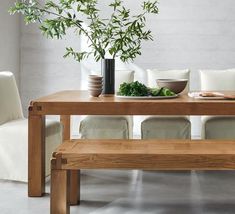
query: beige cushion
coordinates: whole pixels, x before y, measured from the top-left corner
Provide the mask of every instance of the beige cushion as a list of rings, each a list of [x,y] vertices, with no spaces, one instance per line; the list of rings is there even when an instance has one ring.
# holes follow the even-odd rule
[[[227,139],[234,140],[235,138],[235,118],[233,117],[226,116],[220,117],[205,116],[203,117],[202,118],[202,138],[205,139]]]
[[[115,91],[117,92],[119,88],[120,84],[122,84],[124,82],[130,82],[134,81],[134,73],[136,72],[129,70],[116,70],[115,73]]]
[[[132,118],[127,116],[111,116],[113,117],[107,116],[88,116],[83,120],[81,121],[80,126],[80,130],[81,138],[86,139],[125,139],[132,138],[132,129],[133,125],[132,122]]]
[[[148,118],[142,122],[141,127],[141,133],[142,139],[190,139],[191,135],[191,124],[187,117],[150,117]]]
[[[203,116],[202,119],[202,138],[209,139],[235,139],[235,117],[233,116],[224,116],[220,117],[208,116]],[[216,91],[223,90],[227,90],[234,91],[235,89],[235,69],[227,69],[225,70],[201,70],[200,72],[200,76],[201,90]]]
[[[14,76],[11,72],[0,72],[0,125],[8,121],[23,118],[23,116],[20,98],[16,83]]]
[[[0,179],[14,180],[19,181],[28,182],[28,119],[20,119],[18,120],[14,120],[4,124],[0,126],[0,161],[1,165],[0,170]],[[55,149],[62,141],[62,127],[59,122],[51,121],[46,120],[46,125],[46,175],[50,175],[50,161],[52,153]]]
[[[81,138],[88,139],[125,139],[132,138],[133,126],[133,117],[131,116],[88,116],[80,122],[79,133],[80,131]],[[132,82],[134,79],[134,71],[124,70],[116,70],[115,73],[115,90],[118,91],[120,84],[124,82]]]
[[[235,69],[228,69],[226,70],[199,70],[200,74],[201,90],[212,90],[210,91],[219,90],[235,90]]]
[[[151,116],[142,122],[141,127],[141,135],[142,139],[189,139],[191,136],[191,125],[190,121],[188,117],[180,116]],[[190,71],[188,69],[182,70],[164,70],[166,71],[155,69],[148,69],[147,72],[147,76],[148,86],[151,87],[157,87],[156,80],[156,79],[169,78],[184,79],[188,79],[189,81],[189,75]],[[189,88],[189,84],[188,83],[186,89],[181,93],[187,93]]]
[[[0,72],[0,161],[1,165],[0,170],[0,179],[4,179],[22,181],[27,182],[28,178],[28,120],[23,118],[21,103],[18,90],[16,84],[14,76],[11,72]],[[62,141],[62,125],[58,122],[46,120],[46,175],[50,175],[50,161],[52,153],[55,149]]]

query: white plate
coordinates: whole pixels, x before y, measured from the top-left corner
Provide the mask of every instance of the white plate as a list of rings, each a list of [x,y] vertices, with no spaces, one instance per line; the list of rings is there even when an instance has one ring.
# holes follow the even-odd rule
[[[170,99],[178,97],[178,94],[177,94],[170,96],[125,96],[117,95],[116,93],[115,97],[125,99],[148,99],[152,100],[159,99]]]
[[[204,97],[200,96],[200,93],[202,92],[190,92],[189,91],[188,96],[194,98],[194,99],[209,100],[224,100],[224,97],[218,97],[220,96],[216,97]],[[213,92],[215,93],[220,94],[222,93],[217,92]]]

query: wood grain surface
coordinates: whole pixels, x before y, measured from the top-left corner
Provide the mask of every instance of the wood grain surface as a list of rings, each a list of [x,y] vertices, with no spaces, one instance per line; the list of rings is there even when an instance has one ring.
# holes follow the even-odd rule
[[[70,205],[75,205],[80,204],[80,170],[71,170],[70,173],[70,198]],[[70,140],[70,135],[71,119],[70,115],[60,115],[60,121],[63,125],[63,140]]]
[[[51,183],[50,202],[50,213],[53,214],[68,214],[70,213],[69,198],[69,192],[70,188],[69,179],[69,171],[67,170],[56,170],[52,169],[51,172]]]
[[[87,91],[63,91],[44,97],[35,100],[30,103],[29,110],[29,151],[28,170],[29,174],[28,193],[29,196],[42,196],[45,191],[45,119],[45,115],[62,115],[61,120],[65,126],[64,139],[69,139],[70,131],[69,115],[235,115],[235,100],[199,100],[191,98],[186,95],[180,95],[177,99],[154,100],[121,99],[114,96],[110,97],[105,97],[101,96],[97,98],[90,97]],[[175,166],[171,165],[164,165],[164,161],[163,156],[167,157],[165,153],[161,155],[163,161],[162,165],[156,154],[151,157],[147,152],[148,158],[141,153],[137,154],[114,153],[116,160],[120,160],[119,165],[114,165],[120,168],[129,168],[121,160],[127,161],[130,156],[135,163],[138,159],[140,164],[128,166],[131,168],[146,168],[165,169],[168,167],[171,169],[191,168],[191,169],[217,169],[232,168],[233,166],[229,165],[229,160],[233,161],[233,154],[226,154],[228,149],[226,144],[221,144],[218,149],[221,150],[221,159],[218,159],[220,154],[201,154],[200,158],[196,152],[194,159],[192,153],[190,158],[183,154],[173,154],[177,156],[167,162],[181,161],[182,165]],[[99,161],[95,167],[102,167],[111,168],[114,166],[111,162],[106,165],[98,166],[98,163],[102,161],[107,162],[107,157],[93,154],[80,154],[79,158],[84,158],[84,161],[75,166],[71,169],[80,169],[88,167],[87,157]],[[71,173],[71,182],[75,184],[80,175],[73,171]],[[76,203],[77,193],[71,190],[71,202]],[[149,146],[140,144],[136,149],[138,151],[144,151],[149,152],[144,147]],[[203,158],[204,168],[198,163]],[[192,164],[184,165],[185,159]],[[206,167],[206,158],[210,158]],[[232,94],[235,92],[222,92]],[[178,144],[176,149],[181,148]],[[212,166],[213,160],[216,164]],[[113,145],[120,149],[118,145]],[[123,141],[127,147],[126,141]],[[201,146],[197,150],[201,148],[206,149]],[[94,147],[91,144],[90,148]],[[169,147],[174,146],[169,144]],[[216,156],[217,159],[212,159]],[[150,165],[152,161],[154,164]]]
[[[29,130],[28,135],[28,188],[28,196],[34,196],[38,197],[43,195],[45,192],[45,116],[41,115],[33,115],[29,114],[28,127]]]
[[[138,169],[171,170],[190,170],[194,169],[201,170],[235,170],[235,142],[231,141],[201,141],[197,140],[193,141],[187,140],[126,140],[74,140],[72,141],[67,141],[60,146],[56,152],[64,160],[61,165],[61,169]]]
[[[173,99],[153,100],[124,99],[114,97],[116,96],[106,97],[102,96],[98,97],[90,97],[87,91],[64,91],[34,100],[32,104],[37,110],[34,114],[51,115],[59,114],[57,115],[235,115],[235,100],[200,100],[188,97],[187,95],[181,95],[177,98]],[[232,95],[233,92],[226,92]]]

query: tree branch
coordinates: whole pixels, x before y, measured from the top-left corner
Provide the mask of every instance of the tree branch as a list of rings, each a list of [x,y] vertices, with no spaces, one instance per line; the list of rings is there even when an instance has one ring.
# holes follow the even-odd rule
[[[47,10],[46,9],[33,7],[34,9],[38,9],[42,12],[44,12],[50,15],[51,15],[51,14],[61,18],[66,19],[70,21],[78,27],[88,38],[97,51],[101,56],[103,58],[105,57],[102,52],[101,53],[99,49],[96,45],[91,38],[89,34],[82,26],[72,19],[64,16],[60,14]]]

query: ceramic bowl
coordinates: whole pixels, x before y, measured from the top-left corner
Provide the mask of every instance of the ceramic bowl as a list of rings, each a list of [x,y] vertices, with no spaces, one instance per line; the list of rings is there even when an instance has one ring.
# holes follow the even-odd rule
[[[90,80],[92,79],[88,80],[88,83],[91,84],[98,84],[103,83],[103,80]]]
[[[94,81],[102,81],[103,77],[98,75],[89,75],[89,80]]]
[[[162,88],[160,87],[165,87],[169,89],[177,94],[181,93],[185,88],[187,84],[188,80],[186,79],[158,79],[156,80],[158,87]]]
[[[89,89],[102,89],[103,88],[102,84],[96,85],[90,85],[89,83],[88,88]]]
[[[100,91],[101,89],[101,92],[103,88],[101,87],[94,87],[90,86],[89,88],[88,86],[88,90],[99,90]]]
[[[97,97],[102,93],[102,89],[90,89],[88,90],[90,95],[93,97]]]
[[[103,83],[99,81],[100,82],[90,82],[89,80],[88,85],[89,86],[102,86],[103,84]]]

